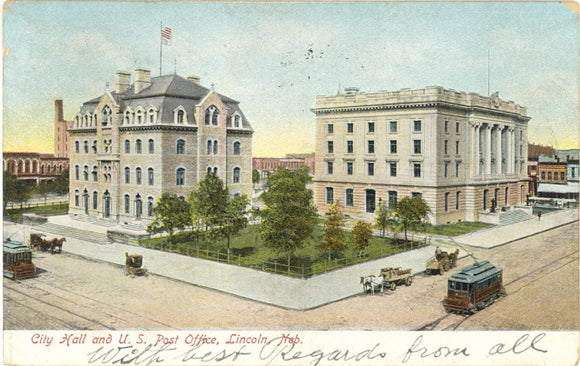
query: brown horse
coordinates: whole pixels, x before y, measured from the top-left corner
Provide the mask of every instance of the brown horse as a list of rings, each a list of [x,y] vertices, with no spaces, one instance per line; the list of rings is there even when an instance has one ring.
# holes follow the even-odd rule
[[[36,233],[31,233],[30,236],[30,247],[33,249],[40,249],[42,246],[43,239],[41,239],[45,236],[44,234]]]
[[[56,238],[55,238],[50,241],[50,246],[51,254],[53,254],[56,252],[58,253],[62,253],[62,246],[64,241],[66,241],[66,238],[62,237],[58,239]]]

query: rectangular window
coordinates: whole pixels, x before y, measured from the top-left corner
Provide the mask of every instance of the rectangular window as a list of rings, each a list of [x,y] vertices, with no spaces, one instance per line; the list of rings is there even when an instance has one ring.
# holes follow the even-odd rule
[[[397,203],[397,191],[389,191],[388,194],[388,206],[391,207]]]
[[[369,162],[368,164],[367,162],[368,174],[370,176],[374,176],[374,162]]]
[[[541,179],[545,179],[545,173],[543,170],[541,173]]]
[[[458,133],[459,133],[459,129],[460,125],[459,122],[456,122],[455,127],[455,132]]]
[[[448,121],[444,121],[444,132],[447,133],[449,132],[448,127]]]
[[[333,134],[333,124],[329,123],[327,126],[327,133],[329,134]]]
[[[415,120],[414,123],[414,131],[417,132],[421,132],[421,120]]]
[[[354,150],[353,143],[353,142],[354,141],[351,140],[347,141],[347,153],[352,154]]]
[[[414,140],[414,154],[421,154],[421,140]]]
[[[558,180],[558,172],[554,172],[554,180]]]
[[[448,153],[448,140],[445,140],[444,143],[444,154],[447,155]]]
[[[397,121],[390,121],[389,126],[389,131],[392,133],[396,133],[397,131]]]
[[[413,198],[414,197],[422,197],[422,193],[420,192],[411,192]]]
[[[353,133],[353,123],[347,123],[347,133]]]
[[[393,177],[397,175],[397,163],[393,162],[391,162],[390,165],[390,176],[394,176]]]
[[[397,140],[390,140],[390,153],[392,154],[396,154],[397,152]]]
[[[374,144],[374,140],[369,140],[367,146],[368,146],[368,150],[367,148],[369,154],[374,154],[375,152]]]
[[[375,131],[375,123],[373,122],[368,122],[367,127],[368,125],[368,133],[374,133]]]
[[[548,180],[551,180],[552,178],[552,172],[548,172]]]
[[[458,177],[459,177],[459,167],[460,163],[458,162],[456,162],[455,167],[455,176]]]
[[[460,202],[460,192],[458,192],[460,191],[456,192],[456,210],[459,210]]]
[[[345,205],[351,207],[353,206],[353,189],[346,189]]]
[[[419,163],[414,163],[413,166],[413,173],[414,177],[421,177],[421,164]]]
[[[561,180],[565,180],[565,173],[563,172],[560,173],[560,178]]]
[[[444,204],[444,211],[447,212],[448,210],[448,204],[449,196],[449,192],[447,192],[445,193]]]
[[[326,187],[326,203],[329,204],[333,204],[334,201],[333,196],[333,188],[331,187]]]
[[[329,174],[333,174],[333,162],[327,162],[327,173]]]
[[[448,169],[449,163],[445,162],[447,163],[444,163],[444,176],[445,178],[448,177]]]
[[[347,162],[347,175],[352,175],[353,173],[353,162]]]
[[[333,141],[327,141],[327,152],[329,153],[333,153]]]
[[[455,144],[455,154],[458,155],[459,155],[459,141],[456,141]]]

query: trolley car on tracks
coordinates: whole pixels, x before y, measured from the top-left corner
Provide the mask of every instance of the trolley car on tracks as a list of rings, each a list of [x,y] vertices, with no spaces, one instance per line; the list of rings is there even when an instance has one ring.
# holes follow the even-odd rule
[[[3,245],[3,276],[9,278],[17,280],[36,277],[36,267],[32,261],[32,250],[21,242],[15,241],[9,238],[4,240]]]
[[[474,313],[484,308],[493,302],[499,297],[506,294],[503,284],[503,271],[492,264],[488,261],[482,261],[466,267],[455,273],[448,279],[448,291],[447,296],[443,301],[443,306],[447,312],[468,313]]]

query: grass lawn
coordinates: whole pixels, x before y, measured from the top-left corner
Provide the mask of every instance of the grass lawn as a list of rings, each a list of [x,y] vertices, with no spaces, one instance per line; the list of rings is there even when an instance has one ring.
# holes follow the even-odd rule
[[[22,222],[22,213],[35,213],[41,215],[59,215],[68,213],[69,203],[56,203],[54,204],[41,205],[33,207],[27,207],[20,209],[12,209],[6,210],[5,214],[5,218],[12,221],[17,222]]]
[[[360,254],[354,249],[350,232],[345,230],[345,240],[347,247],[342,253],[334,254],[330,256],[318,248],[318,244],[322,235],[322,228],[317,225],[312,237],[307,240],[302,248],[296,251],[290,262],[290,269],[288,265],[288,259],[283,253],[277,253],[269,248],[265,247],[259,234],[259,225],[251,225],[246,228],[237,236],[232,238],[229,261],[227,255],[227,240],[222,238],[217,239],[203,238],[203,233],[197,237],[191,232],[184,232],[175,235],[174,240],[175,244],[168,244],[168,237],[163,237],[141,240],[140,244],[149,247],[176,252],[182,254],[222,261],[267,271],[301,277],[306,277],[349,265],[419,247],[425,244],[418,242],[406,242],[400,239],[372,237],[369,246]]]
[[[451,236],[458,235],[485,227],[490,226],[490,224],[479,222],[466,222],[462,221],[448,224],[432,225],[427,225],[424,232],[428,234]]]

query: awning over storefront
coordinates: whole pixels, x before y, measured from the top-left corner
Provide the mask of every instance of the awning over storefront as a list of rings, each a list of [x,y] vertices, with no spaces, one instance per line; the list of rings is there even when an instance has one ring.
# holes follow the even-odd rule
[[[578,183],[558,184],[543,183],[539,183],[537,191],[538,193],[542,193],[571,194],[579,194],[579,187]]]

